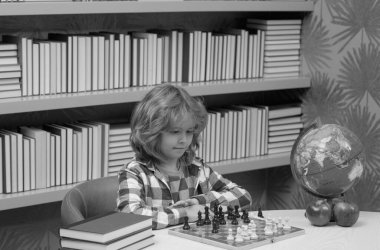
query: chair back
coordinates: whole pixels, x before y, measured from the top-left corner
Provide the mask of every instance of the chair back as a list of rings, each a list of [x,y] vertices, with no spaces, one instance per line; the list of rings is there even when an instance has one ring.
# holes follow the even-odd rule
[[[109,176],[87,181],[79,184],[74,187],[67,192],[63,199],[61,207],[61,222],[63,226],[108,212],[116,210],[117,206],[116,202],[118,187],[118,181],[117,176]]]

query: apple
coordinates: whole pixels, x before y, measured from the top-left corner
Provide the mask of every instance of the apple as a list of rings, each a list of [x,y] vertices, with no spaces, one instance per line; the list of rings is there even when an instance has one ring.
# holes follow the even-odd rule
[[[337,202],[334,206],[333,211],[334,217],[337,225],[345,227],[349,227],[355,224],[358,219],[359,215],[359,210],[358,206],[354,203],[345,201],[340,201],[342,202]]]
[[[328,203],[330,204],[332,211],[330,222],[335,222],[335,216],[333,212],[334,210],[335,204],[336,204],[340,202],[344,202],[345,201],[341,198],[331,198],[333,199],[328,199]]]
[[[309,203],[306,209],[305,215],[313,226],[323,226],[327,225],[330,221],[332,214],[332,210],[331,206],[327,201],[326,199],[322,199],[314,201],[310,203]]]

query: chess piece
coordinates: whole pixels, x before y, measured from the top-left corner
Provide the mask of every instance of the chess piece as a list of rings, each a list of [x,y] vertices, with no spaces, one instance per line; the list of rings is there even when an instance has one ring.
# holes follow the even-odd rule
[[[233,218],[233,208],[229,206],[227,208],[228,215],[227,218],[228,220],[232,220]]]
[[[218,233],[219,232],[218,227],[217,223],[218,224],[219,223],[215,220],[213,220],[212,227],[212,233]]]
[[[204,225],[210,225],[211,223],[211,221],[209,217],[209,207],[205,206],[204,210],[205,208],[205,214]]]
[[[243,210],[243,217],[242,215],[243,221],[244,223],[249,224],[250,222],[250,220],[248,214],[246,210]]]
[[[264,218],[264,215],[263,217],[261,206],[259,206],[258,209],[258,215],[257,216],[261,218]]]
[[[226,221],[223,213],[220,213],[222,214],[218,214],[220,215],[219,224],[222,225],[226,225]]]
[[[184,216],[185,223],[184,221],[183,230],[189,230],[190,228],[190,224],[189,226],[188,219],[190,219],[186,216],[185,218]]]
[[[203,226],[204,224],[204,222],[202,218],[202,214],[200,210],[198,213],[198,219],[196,223],[197,226]]]
[[[228,231],[227,241],[233,241],[235,239],[233,235],[233,232],[231,228],[229,228]]]
[[[287,231],[291,230],[291,226],[289,224],[289,218],[285,218],[285,222],[283,226],[283,230]]]
[[[223,207],[221,206],[219,206],[219,217],[220,219],[224,218]]]
[[[250,239],[255,240],[259,239],[258,238],[258,236],[255,231],[252,231],[251,236],[250,234]]]
[[[238,205],[235,205],[235,212],[236,218],[240,218],[239,207]]]
[[[232,214],[233,218],[231,222],[232,225],[238,225],[239,223],[235,214]]]
[[[237,232],[235,236],[235,242],[243,242],[244,240],[241,234],[242,232],[240,231],[242,231],[240,227],[238,227],[237,230]]]

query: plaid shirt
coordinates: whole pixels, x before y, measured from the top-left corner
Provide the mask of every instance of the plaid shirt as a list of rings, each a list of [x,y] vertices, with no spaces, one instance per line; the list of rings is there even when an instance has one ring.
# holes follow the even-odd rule
[[[249,193],[234,183],[224,178],[197,158],[187,169],[182,176],[173,180],[169,183],[166,177],[155,168],[144,163],[134,160],[127,164],[119,173],[119,188],[117,201],[118,209],[123,212],[131,212],[144,215],[152,216],[153,224],[153,229],[157,229],[164,228],[170,225],[176,225],[184,222],[184,218],[186,215],[185,208],[168,208],[173,204],[179,200],[183,200],[191,198],[196,198],[200,204],[213,207],[215,203],[226,206],[230,206],[249,207],[251,203],[251,197]]]

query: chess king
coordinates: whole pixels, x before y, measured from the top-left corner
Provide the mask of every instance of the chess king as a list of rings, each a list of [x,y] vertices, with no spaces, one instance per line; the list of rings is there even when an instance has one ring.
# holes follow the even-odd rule
[[[364,164],[364,159],[363,146],[358,137],[346,128],[335,124],[328,124],[322,125],[316,123],[303,131],[299,136],[293,146],[290,158],[292,174],[295,179],[305,190],[318,198],[318,200],[313,201],[307,206],[305,215],[313,226],[324,226],[332,222],[340,226],[348,227],[354,225],[359,217],[359,209],[356,204],[345,199],[344,193],[355,185],[359,180],[363,172]]]

